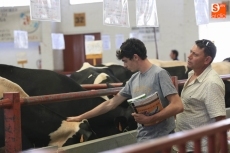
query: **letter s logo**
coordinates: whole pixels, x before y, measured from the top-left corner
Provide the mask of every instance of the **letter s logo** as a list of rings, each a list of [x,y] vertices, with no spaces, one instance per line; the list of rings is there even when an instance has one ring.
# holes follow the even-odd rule
[[[214,3],[213,5],[212,3],[212,10],[211,8],[212,12],[218,12],[220,9],[220,7],[218,3]]]

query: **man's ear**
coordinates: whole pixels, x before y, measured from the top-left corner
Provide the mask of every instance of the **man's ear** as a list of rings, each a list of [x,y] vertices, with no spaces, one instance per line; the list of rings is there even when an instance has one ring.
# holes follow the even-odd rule
[[[211,56],[207,56],[205,59],[205,64],[209,64],[212,60],[212,57]]]
[[[136,54],[134,54],[133,57],[133,59],[137,61],[139,58],[140,57]]]

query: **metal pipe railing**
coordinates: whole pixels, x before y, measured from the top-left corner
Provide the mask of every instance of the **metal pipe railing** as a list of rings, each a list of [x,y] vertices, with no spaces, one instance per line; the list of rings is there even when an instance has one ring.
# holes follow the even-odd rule
[[[118,87],[116,88],[110,88],[106,89],[94,90],[84,91],[67,93],[57,94],[48,95],[36,96],[25,98],[20,98],[20,104],[23,105],[39,104],[56,102],[60,102],[70,100],[75,100],[79,99],[92,98],[107,95],[114,95],[119,92],[122,88],[123,87]],[[0,108],[10,107],[12,103],[11,103],[10,99],[6,98],[2,99],[4,100],[0,100]]]
[[[106,84],[81,84],[81,87],[88,90],[91,89],[103,89],[108,88],[108,85]],[[124,84],[122,83],[110,83],[108,84],[114,87],[120,87]]]
[[[7,153],[14,153],[20,151],[21,145],[21,122],[20,109],[21,105],[26,105],[39,104],[46,103],[59,102],[63,101],[80,99],[97,97],[107,95],[114,95],[119,92],[122,88],[122,87],[113,88],[101,89],[101,87],[107,87],[107,84],[101,85],[101,83],[98,87],[98,85],[92,88],[96,89],[100,88],[100,90],[95,90],[76,92],[69,93],[55,94],[50,95],[36,96],[25,98],[19,98],[19,93],[4,93],[4,99],[0,101],[0,108],[4,108],[5,132],[5,136],[6,136],[5,140],[6,144],[5,148]],[[178,85],[181,85],[183,82],[183,80],[177,80],[177,77],[173,76],[172,79],[173,83],[178,90]],[[225,79],[229,79],[230,75],[222,75],[221,78]],[[13,131],[7,131],[8,126],[9,127],[13,127]],[[92,85],[91,87],[86,85],[85,84],[85,88],[90,89],[91,89]],[[16,139],[20,141],[13,141],[12,139],[16,140]],[[120,84],[116,84],[115,86],[118,85],[122,85]],[[16,149],[11,149],[14,148]]]
[[[83,88],[88,90],[93,89],[104,89],[108,87],[107,84],[81,84],[81,88],[82,86]],[[178,90],[178,86],[179,86],[183,86],[187,79],[183,79],[181,80],[176,80],[177,82],[177,84],[174,83],[174,85],[178,85],[176,86],[175,86]],[[230,74],[225,74],[227,75],[220,75],[220,76],[223,80],[227,80],[230,79]],[[108,83],[111,85],[115,87],[120,87],[124,84],[122,83]],[[170,77],[172,78],[173,81],[175,79],[172,77],[176,77],[175,76]]]
[[[88,90],[93,89],[103,89],[107,88],[108,90],[108,85],[106,84],[81,84],[81,87]],[[178,83],[177,85],[178,79],[178,77],[176,76],[171,76],[171,77],[173,84],[176,88],[177,90],[178,88]],[[120,87],[124,84],[122,83],[110,83],[108,84],[114,87]]]
[[[123,87],[118,87],[120,88],[113,88],[97,90],[85,91],[68,93],[56,94],[39,96],[35,96],[26,98],[20,98],[20,97],[19,93],[12,92],[4,93],[3,94],[3,100],[0,100],[0,108],[4,108],[4,115],[5,135],[5,152],[8,153],[17,153],[21,151],[22,150],[21,131],[21,105],[30,105],[46,103],[59,102],[63,101],[81,99],[97,97],[107,95],[113,95],[119,92],[122,88]]]

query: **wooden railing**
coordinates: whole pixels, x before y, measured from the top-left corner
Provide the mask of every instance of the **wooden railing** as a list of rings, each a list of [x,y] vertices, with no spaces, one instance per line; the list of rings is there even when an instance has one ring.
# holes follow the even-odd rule
[[[81,84],[81,88],[82,86],[83,88],[88,90],[93,89],[103,89],[108,88],[108,85],[106,84]],[[178,76],[171,76],[171,81],[172,79],[173,84],[176,88],[178,91],[178,81],[179,81],[177,77]],[[114,87],[120,87],[124,84],[122,83],[110,83],[108,84]]]
[[[107,95],[113,95],[120,91],[122,87],[117,87],[119,88],[114,88],[97,90],[85,91],[68,93],[58,94],[39,96],[35,96],[27,98],[20,98],[20,97],[19,93],[12,92],[8,93],[3,93],[3,100],[0,100],[0,108],[4,108],[4,116],[5,136],[5,152],[8,153],[17,153],[21,151],[22,150],[21,131],[21,105],[30,105],[47,103],[60,102],[68,100],[72,100],[90,98],[102,96]]]
[[[20,98],[18,93],[4,93],[4,97],[3,100],[0,100],[0,108],[4,108],[4,119],[5,127],[13,127],[9,130],[5,130],[5,149],[7,153],[15,153],[21,151],[21,118],[20,114],[21,114],[20,110],[21,105],[27,105],[47,103],[78,99],[90,98],[107,95],[113,95],[117,93],[122,87],[118,87],[116,88],[104,89],[78,92],[58,94],[41,96],[37,96],[26,98]],[[133,153],[137,153],[141,149],[143,153],[149,149],[153,149],[153,146],[155,146],[155,149],[160,149],[159,146],[164,146],[164,153],[167,153],[173,144],[183,144],[183,145],[180,145],[180,150],[184,153],[184,149],[184,143],[191,138],[193,138],[197,140],[200,133],[202,130],[206,135],[210,135],[209,139],[213,139],[213,134],[215,134],[219,129],[221,133],[221,139],[224,143],[226,139],[226,130],[230,127],[229,123],[230,121],[226,119],[226,123],[225,121],[217,123],[214,125],[203,128],[199,131],[195,130],[195,132],[193,131],[182,133],[186,136],[181,138],[179,132],[173,136],[179,139],[174,139],[171,137],[167,137],[167,139],[159,139],[155,145],[146,145],[142,144],[140,148],[135,146],[130,148],[123,150],[124,152],[128,151]],[[173,83],[178,90],[178,86],[184,82],[176,79],[178,77],[172,77]],[[229,79],[230,75],[222,75],[221,78],[225,79]],[[223,149],[226,144],[222,145],[222,149]],[[196,148],[200,148],[198,144]],[[156,147],[156,144],[160,145]],[[213,144],[213,140],[211,141]],[[198,142],[200,141],[195,141]],[[144,143],[147,144],[149,143]],[[222,152],[225,153],[227,152]]]
[[[115,88],[103,89],[98,90],[94,90],[78,92],[68,93],[58,94],[39,96],[35,96],[27,98],[20,98],[19,93],[4,93],[3,96],[4,94],[3,100],[0,100],[0,108],[4,108],[4,121],[5,129],[8,127],[13,127],[9,130],[5,130],[5,151],[8,153],[13,153],[21,151],[22,142],[21,139],[21,105],[30,105],[48,103],[59,102],[69,100],[73,100],[80,99],[97,97],[107,95],[113,95],[119,92],[122,88],[123,87],[119,87]],[[96,86],[94,85],[83,85],[84,88],[91,89],[96,89],[100,87],[101,87],[105,88],[106,84],[101,86],[97,84]],[[172,77],[172,81],[175,86],[177,87],[177,77]],[[114,86],[121,86],[122,84],[120,83],[118,84],[111,84]]]
[[[91,89],[103,89],[107,88],[107,84],[82,84],[81,86],[86,89],[88,90]],[[176,87],[177,90],[179,86],[183,86],[187,79],[179,80],[177,80],[177,77],[173,76],[171,78],[175,87]],[[227,75],[221,75],[219,76],[223,79],[221,80],[226,80],[230,79],[230,74],[225,74]],[[111,83],[109,84],[115,87],[120,87],[124,84],[122,83]]]
[[[216,153],[215,149],[215,141],[219,141],[221,150],[220,153],[227,153],[228,151],[227,136],[226,132],[230,129],[230,119],[226,119],[218,122],[191,130],[176,133],[156,139],[150,140],[143,143],[135,144],[103,152],[101,153],[157,153],[161,151],[160,153],[170,153],[171,149],[174,145],[178,147],[180,153],[186,153],[185,147],[187,142],[189,141],[193,141],[195,149],[194,148],[194,153],[201,153],[201,138],[207,136],[208,140],[208,153]],[[220,138],[221,139],[215,139],[216,134],[219,134]]]
[[[93,89],[103,89],[108,88],[108,85],[106,84],[81,84],[81,87],[88,90]],[[122,83],[110,83],[108,84],[114,87],[120,87],[124,84]]]

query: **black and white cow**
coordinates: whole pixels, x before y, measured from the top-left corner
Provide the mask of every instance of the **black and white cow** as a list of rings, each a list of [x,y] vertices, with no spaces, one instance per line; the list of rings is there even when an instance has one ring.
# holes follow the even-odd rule
[[[178,80],[182,80],[187,78],[188,77],[188,73],[190,70],[184,66],[177,66],[173,67],[161,67],[164,69],[172,76],[177,76]]]
[[[124,66],[112,63],[107,63],[99,65],[95,66],[98,67],[100,67],[101,66],[109,68],[112,72],[115,77],[121,82],[126,83],[129,79],[130,77],[131,79],[132,74],[136,73],[134,72],[132,72],[126,68]]]
[[[178,80],[185,79],[189,76],[188,75],[189,69],[187,67],[187,63],[183,61],[166,61],[155,59],[150,59],[150,62],[153,64],[163,68],[164,69],[172,76],[177,76],[178,78]]]
[[[97,98],[93,98],[70,101],[26,106],[22,106],[21,111],[23,146],[23,150],[34,147],[41,147],[49,145],[47,144],[63,146],[79,143],[82,135],[84,136],[84,141],[116,134],[120,132],[114,122],[120,122],[116,120],[122,119],[122,129],[128,126],[130,131],[136,128],[136,123],[131,115],[132,111],[128,104],[120,106],[113,110],[105,114],[88,120],[81,123],[75,122],[65,122],[66,117],[79,115],[95,107],[105,100],[99,97]],[[26,69],[7,65],[0,64],[0,76],[9,80],[17,84],[30,96],[36,96],[54,94],[73,92],[84,91],[84,90],[78,83],[66,76],[49,70]],[[4,146],[4,132],[3,109],[0,109],[0,147]],[[62,141],[61,143],[59,138],[64,135],[66,138],[66,142]]]
[[[226,58],[222,61],[230,62],[230,57]]]
[[[113,87],[109,84],[112,83],[116,83],[120,82],[113,74],[113,73],[109,68],[105,67],[95,67],[86,62],[84,62],[82,67],[78,71],[74,72],[70,75],[70,79],[71,78],[79,84],[107,84],[107,88]],[[108,100],[114,96],[102,96],[103,99]]]
[[[82,84],[92,84],[109,83],[114,83],[119,82],[121,81],[116,78],[111,70],[112,69],[110,69],[106,67],[95,67],[86,62],[84,62],[82,67],[78,71],[74,72],[70,75],[70,79],[71,78],[77,82],[77,83]]]

